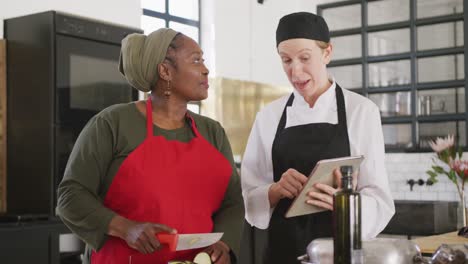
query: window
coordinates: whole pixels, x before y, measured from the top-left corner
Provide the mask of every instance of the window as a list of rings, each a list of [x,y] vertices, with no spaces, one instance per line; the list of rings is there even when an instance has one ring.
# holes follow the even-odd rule
[[[466,113],[467,98],[465,76],[465,28],[463,0],[349,0],[318,5],[318,13],[324,17],[330,28],[331,41],[337,48],[346,49],[339,52],[329,65],[329,70],[343,87],[367,96],[379,107],[382,118],[384,137],[387,151],[430,151],[428,141],[440,136],[454,134],[458,144],[466,147],[468,115]]]
[[[142,10],[143,8],[143,14],[141,18],[141,26],[145,34],[148,34],[160,28],[165,27],[171,28],[193,39],[200,44],[200,0],[141,0]],[[189,110],[200,114],[200,102],[190,102],[188,106]]]
[[[141,4],[143,9],[143,14],[141,18],[141,26],[145,34],[148,34],[157,29],[163,27],[169,27],[177,31],[181,32],[199,42],[200,36],[200,0],[141,0]]]

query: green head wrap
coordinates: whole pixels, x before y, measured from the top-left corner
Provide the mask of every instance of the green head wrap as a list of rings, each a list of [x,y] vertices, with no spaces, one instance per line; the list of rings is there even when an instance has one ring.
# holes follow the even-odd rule
[[[119,70],[125,77],[131,86],[143,92],[150,92],[159,78],[157,66],[164,61],[168,48],[171,42],[178,33],[178,32],[168,28],[162,28],[153,32],[147,36],[143,34],[131,34],[127,36],[122,40],[122,44],[119,62]]]

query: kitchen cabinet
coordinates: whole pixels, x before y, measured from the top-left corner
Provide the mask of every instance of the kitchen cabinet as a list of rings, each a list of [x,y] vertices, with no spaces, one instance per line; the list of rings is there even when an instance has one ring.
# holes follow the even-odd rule
[[[62,236],[68,237],[71,232],[58,218],[53,220],[36,221],[12,223],[0,223],[0,262],[3,264],[27,264],[31,263],[40,264],[76,264],[81,263],[80,256],[82,252],[81,248],[74,252],[70,251],[70,244],[63,240]]]
[[[0,212],[4,212],[6,209],[6,145],[6,101],[7,103],[6,94],[6,39],[0,39]]]
[[[458,202],[446,201],[422,201],[400,200],[395,200],[395,214],[390,221],[382,233],[384,234],[399,235],[404,235],[410,238],[416,236],[428,236],[441,234],[457,230],[458,218]]]
[[[463,0],[392,0],[370,1],[338,1],[317,5],[317,12],[325,18],[330,30],[331,42],[334,46],[334,54],[328,69],[342,87],[349,89],[368,97],[379,107],[382,118],[384,139],[387,152],[410,152],[431,151],[428,142],[437,137],[444,137],[450,134],[454,135],[458,146],[467,147],[467,125],[468,117],[465,113],[468,95],[465,91],[468,85],[465,81],[465,65],[467,60],[464,55],[468,50],[464,43],[467,36],[464,15]]]

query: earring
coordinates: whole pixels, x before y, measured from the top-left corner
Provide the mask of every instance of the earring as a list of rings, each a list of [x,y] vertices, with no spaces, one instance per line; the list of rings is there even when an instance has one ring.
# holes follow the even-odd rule
[[[171,94],[171,89],[170,82],[168,79],[167,83],[167,87],[165,92],[164,90],[164,95],[168,98],[169,98]]]

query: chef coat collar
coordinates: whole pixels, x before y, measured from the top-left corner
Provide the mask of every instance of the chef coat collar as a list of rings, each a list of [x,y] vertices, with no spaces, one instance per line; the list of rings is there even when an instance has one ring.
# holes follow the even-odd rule
[[[320,95],[315,104],[313,108],[320,107],[326,107],[331,108],[336,110],[336,105],[335,100],[336,94],[335,90],[336,86],[336,82],[333,76],[329,75],[329,79],[332,83],[332,85],[321,95]],[[294,96],[294,101],[292,107],[305,107],[310,108],[309,104],[305,101],[304,97],[295,89],[293,90]]]

